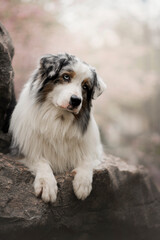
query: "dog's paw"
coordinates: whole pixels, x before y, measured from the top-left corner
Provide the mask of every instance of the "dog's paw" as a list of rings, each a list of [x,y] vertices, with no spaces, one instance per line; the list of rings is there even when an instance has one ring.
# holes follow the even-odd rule
[[[73,181],[73,186],[74,192],[78,199],[84,200],[85,199],[88,197],[92,189],[92,175],[91,173],[84,170],[85,171],[77,171],[76,169],[76,173]]]
[[[57,197],[57,189],[58,191],[56,179],[55,180],[54,176],[52,177],[36,177],[34,182],[34,186],[36,197],[41,196],[42,200],[45,202],[55,202]]]

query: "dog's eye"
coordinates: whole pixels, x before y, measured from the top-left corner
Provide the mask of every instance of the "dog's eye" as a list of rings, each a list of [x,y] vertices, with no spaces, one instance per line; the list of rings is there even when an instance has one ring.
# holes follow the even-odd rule
[[[85,84],[81,87],[85,90],[87,90],[88,87],[87,84]]]
[[[69,81],[70,80],[70,76],[68,74],[64,74],[63,77],[63,78],[65,81]]]

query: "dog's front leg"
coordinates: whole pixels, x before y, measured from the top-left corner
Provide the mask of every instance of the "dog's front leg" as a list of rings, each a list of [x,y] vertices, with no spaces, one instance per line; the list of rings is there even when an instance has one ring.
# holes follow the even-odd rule
[[[47,162],[40,162],[34,166],[34,170],[36,177],[35,176],[34,187],[36,196],[41,196],[42,200],[45,202],[54,202],[56,201],[57,193],[57,183],[54,175],[52,170],[50,166]]]
[[[74,172],[75,174],[73,182],[73,186],[74,192],[78,199],[84,200],[84,199],[88,197],[92,189],[93,170],[93,167],[91,163],[87,162],[82,164],[73,170],[73,174]]]

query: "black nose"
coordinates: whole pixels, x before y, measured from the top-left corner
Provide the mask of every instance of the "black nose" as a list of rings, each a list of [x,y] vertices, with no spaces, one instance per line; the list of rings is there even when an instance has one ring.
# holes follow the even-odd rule
[[[81,98],[77,97],[76,95],[72,95],[70,99],[70,103],[69,101],[70,105],[73,105],[71,106],[75,107],[79,106],[81,102]]]

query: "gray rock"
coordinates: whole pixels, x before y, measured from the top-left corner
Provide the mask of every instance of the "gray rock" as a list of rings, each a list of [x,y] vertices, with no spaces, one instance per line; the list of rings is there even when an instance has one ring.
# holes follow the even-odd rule
[[[14,49],[13,45],[12,40],[8,32],[4,26],[0,23],[0,42],[4,44],[2,45],[6,46],[4,47],[7,48],[10,58],[12,59],[14,55]]]
[[[119,159],[112,156],[107,156],[102,164],[95,170],[94,174],[93,189],[90,196],[84,201],[78,200],[73,192],[72,183],[73,177],[71,173],[56,176],[59,188],[58,197],[56,203],[52,204],[43,203],[41,199],[36,198],[34,194],[34,190],[32,185],[34,178],[27,169],[17,160],[1,154],[0,157],[0,187],[1,191],[0,198],[0,240],[7,240],[31,239],[63,240],[73,239],[80,240],[90,240],[121,239],[125,240],[132,239],[137,240],[141,239],[148,240],[153,239],[158,240],[160,235],[160,194],[155,186],[149,177],[148,173],[141,167],[137,168],[129,165]]]
[[[13,81],[14,74],[11,61],[13,57],[14,53],[14,49],[11,38],[10,38],[9,34],[2,24],[0,24],[0,151],[3,152],[8,152],[9,142],[10,144],[10,139],[9,135],[7,135],[7,139],[5,134],[6,132],[7,134],[9,125],[10,117],[14,108],[16,103],[14,90]]]

